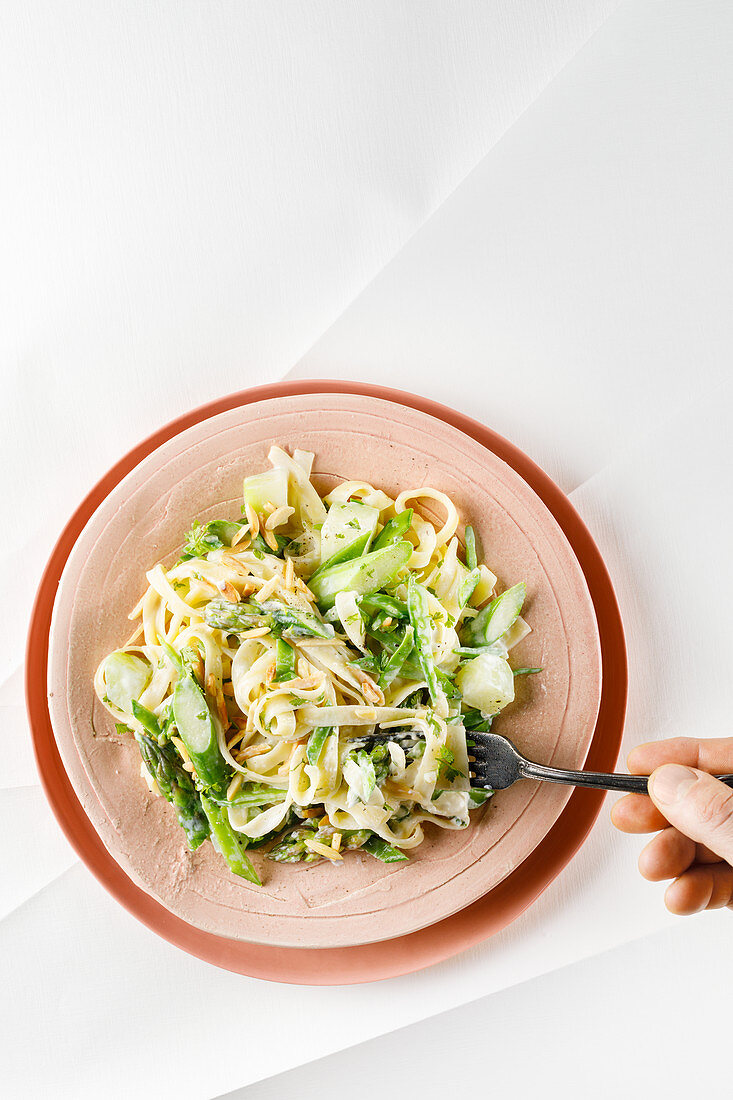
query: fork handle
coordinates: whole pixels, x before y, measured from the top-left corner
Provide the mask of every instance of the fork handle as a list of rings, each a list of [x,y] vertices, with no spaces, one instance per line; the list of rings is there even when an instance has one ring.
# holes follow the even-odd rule
[[[554,768],[537,764],[523,760],[521,767],[522,777],[556,783],[616,791],[644,793],[648,792],[648,777],[614,773],[601,773],[585,771],[576,771]],[[728,786],[733,788],[733,773],[714,776]]]

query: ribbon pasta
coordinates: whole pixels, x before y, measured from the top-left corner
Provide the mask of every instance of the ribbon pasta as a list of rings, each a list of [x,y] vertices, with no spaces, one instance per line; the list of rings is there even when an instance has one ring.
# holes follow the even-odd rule
[[[148,587],[130,616],[138,625],[128,643],[101,660],[94,688],[124,737],[132,734],[141,749],[143,774],[151,791],[172,801],[192,848],[209,835],[234,872],[259,881],[243,849],[262,846],[275,861],[342,861],[345,850],[361,848],[386,862],[396,862],[421,843],[426,822],[451,831],[469,826],[469,811],[491,793],[470,790],[467,732],[488,728],[494,714],[514,698],[507,650],[528,632],[516,587],[497,597],[494,574],[462,551],[457,508],[448,495],[432,487],[407,488],[395,498],[364,481],[345,481],[322,497],[312,481],[313,454],[272,447],[270,471],[245,478],[242,513],[247,522],[220,520],[191,528],[180,560],[169,568],[158,562],[147,574]],[[338,549],[323,561],[324,546]],[[442,519],[429,518],[437,504]]]

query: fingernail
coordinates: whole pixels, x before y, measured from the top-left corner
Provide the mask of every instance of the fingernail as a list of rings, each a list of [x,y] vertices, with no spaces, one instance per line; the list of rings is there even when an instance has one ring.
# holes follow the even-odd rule
[[[653,774],[650,780],[650,789],[656,800],[667,805],[671,805],[680,801],[691,787],[697,780],[697,774],[693,769],[680,765],[670,764],[659,767]]]

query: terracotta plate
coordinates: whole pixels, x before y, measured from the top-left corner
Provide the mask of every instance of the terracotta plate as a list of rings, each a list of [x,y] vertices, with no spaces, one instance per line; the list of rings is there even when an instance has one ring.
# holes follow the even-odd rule
[[[388,867],[361,853],[347,858],[342,865],[278,865],[255,856],[264,882],[260,889],[232,876],[209,844],[189,854],[170,807],[149,794],[140,777],[137,746],[119,735],[91,689],[94,670],[102,656],[129,636],[128,614],[144,588],[144,573],[158,560],[174,561],[191,519],[239,514],[242,475],[266,468],[270,443],[313,450],[322,488],[341,478],[366,479],[395,496],[401,489],[429,484],[448,492],[476,529],[488,563],[506,585],[525,578],[529,594],[525,615],[534,631],[513,654],[517,663],[543,666],[543,675],[521,681],[517,700],[495,725],[535,759],[568,767],[582,766],[592,739],[600,698],[600,650],[595,614],[584,576],[563,530],[540,498],[508,464],[464,433],[427,413],[369,395],[313,393],[264,400],[222,412],[182,431],[135,466],[98,507],[69,556],[55,602],[48,679],[51,718],[61,756],[77,796],[106,847],[127,875],[172,913],[199,929],[227,938],[286,947],[346,947],[404,935],[451,915],[491,890],[523,862],[555,823],[571,792],[566,788],[524,783],[495,797],[469,830],[455,833],[428,827],[426,840],[407,863]]]
[[[359,946],[326,949],[280,948],[209,934],[175,916],[126,874],[104,846],[75,793],[61,760],[51,724],[46,689],[50,626],[55,596],[66,561],[86,522],[113,488],[148,455],[186,429],[221,412],[246,406],[256,401],[296,394],[349,392],[379,398],[427,413],[462,431],[509,464],[530,485],[553,514],[569,539],[587,581],[599,629],[603,675],[599,714],[586,766],[595,770],[611,771],[616,762],[623,732],[627,685],[626,651],[621,620],[609,576],[595,543],[567,498],[541,469],[509,442],[467,416],[416,395],[363,384],[326,381],[292,381],[236,393],[197,409],[164,427],[122,458],[89,493],[63,530],[41,580],[30,624],[26,656],[26,701],[37,764],[46,795],[64,833],[86,865],[111,894],[146,926],[182,949],[217,966],[262,979],[306,984],[340,984],[379,980],[418,970],[468,949],[507,926],[527,908],[559,874],[583,842],[602,807],[603,792],[575,790],[556,823],[532,853],[493,890],[450,917],[408,935]]]

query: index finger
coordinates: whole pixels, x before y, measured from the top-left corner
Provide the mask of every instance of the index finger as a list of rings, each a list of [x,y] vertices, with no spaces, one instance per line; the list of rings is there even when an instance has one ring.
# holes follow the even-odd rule
[[[680,737],[662,741],[645,743],[633,749],[629,754],[627,762],[629,769],[633,774],[648,775],[661,765],[668,763],[676,763],[689,766],[710,773],[726,773],[733,772],[733,738],[720,738],[700,739]]]

